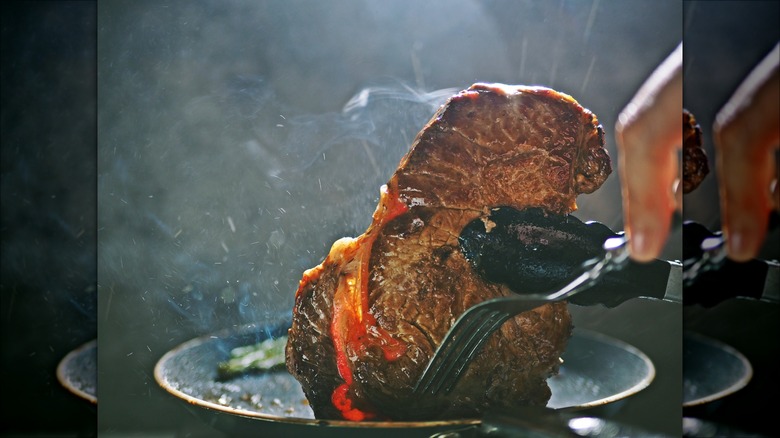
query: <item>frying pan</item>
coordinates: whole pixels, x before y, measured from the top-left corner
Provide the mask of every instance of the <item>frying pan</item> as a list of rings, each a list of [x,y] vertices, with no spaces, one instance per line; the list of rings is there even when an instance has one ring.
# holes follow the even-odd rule
[[[165,354],[157,363],[154,370],[155,379],[161,387],[175,397],[191,404],[204,421],[216,428],[232,435],[255,435],[265,433],[280,436],[284,434],[349,437],[354,436],[396,436],[402,432],[407,438],[418,436],[428,437],[439,432],[481,423],[479,419],[469,418],[442,421],[392,422],[356,422],[315,419],[298,382],[286,370],[264,374],[251,374],[227,381],[217,381],[217,364],[228,359],[232,349],[239,346],[252,345],[265,339],[286,334],[288,323],[269,326],[253,324],[196,338],[182,344]],[[578,410],[602,405],[623,399],[646,388],[655,377],[655,369],[649,358],[635,347],[598,333],[576,328],[565,352],[559,375],[547,380],[553,393],[547,407],[558,410]]]
[[[685,332],[683,336],[683,407],[692,407],[711,402],[729,395],[745,387],[752,377],[752,366],[745,356],[735,349],[728,345],[710,338],[691,332]]]
[[[97,390],[97,339],[87,342],[68,353],[59,363],[56,372],[57,377],[60,383],[69,391],[77,396],[97,405],[96,388]]]

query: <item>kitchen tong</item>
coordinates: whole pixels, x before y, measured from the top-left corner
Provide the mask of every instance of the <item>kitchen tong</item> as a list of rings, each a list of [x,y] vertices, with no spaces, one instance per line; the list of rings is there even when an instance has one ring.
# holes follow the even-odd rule
[[[774,212],[770,219],[769,233],[767,239],[767,246],[770,250],[763,257],[740,263],[735,262],[727,257],[725,236],[720,232],[713,232],[701,224],[691,221],[683,223],[683,268],[682,281],[684,293],[684,304],[696,304],[710,307],[730,298],[739,297],[773,303],[780,303],[780,264],[777,259],[778,226],[780,219]]]
[[[686,222],[682,225],[684,237],[684,262],[658,260],[644,264],[633,262],[628,257],[627,239],[622,233],[604,240],[602,255],[582,263],[582,273],[561,289],[547,294],[515,294],[482,302],[466,310],[455,322],[443,339],[414,388],[414,394],[433,395],[451,391],[471,361],[492,333],[513,316],[551,302],[566,300],[575,305],[601,305],[613,307],[630,299],[640,297],[708,307],[730,298],[745,298],[776,303],[780,294],[780,264],[776,261],[755,259],[746,263],[735,263],[726,257],[725,242],[720,233],[713,233],[696,222]],[[674,229],[680,226],[680,217],[675,217]]]
[[[511,317],[545,304],[568,299],[594,285],[606,273],[622,269],[628,262],[627,240],[623,235],[606,239],[603,246],[604,252],[602,257],[588,260],[583,264],[584,272],[564,287],[554,292],[546,294],[511,295],[485,301],[469,308],[458,318],[446,335],[414,388],[415,394],[436,395],[442,391],[449,392],[457,382],[462,373],[492,333]]]

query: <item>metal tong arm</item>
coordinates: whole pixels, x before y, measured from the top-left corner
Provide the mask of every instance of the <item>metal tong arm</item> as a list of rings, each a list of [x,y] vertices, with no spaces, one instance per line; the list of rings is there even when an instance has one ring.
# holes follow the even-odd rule
[[[563,288],[555,292],[537,297],[533,295],[522,295],[530,299],[543,299],[547,301],[560,301],[580,292],[590,287],[597,282],[600,277],[606,273],[618,270],[625,266],[629,258],[627,239],[623,236],[608,238],[603,245],[605,253],[601,259],[593,259],[584,263],[585,271],[578,277]]]

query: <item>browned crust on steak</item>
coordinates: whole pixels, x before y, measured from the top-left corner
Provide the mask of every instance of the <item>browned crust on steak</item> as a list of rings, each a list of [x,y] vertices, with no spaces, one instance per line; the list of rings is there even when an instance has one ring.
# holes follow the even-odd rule
[[[480,209],[499,205],[520,208],[540,206],[551,212],[563,214],[576,210],[575,197],[581,193],[591,193],[602,185],[611,172],[611,162],[604,146],[603,131],[595,116],[567,95],[542,87],[516,87],[492,84],[476,84],[452,98],[435,115],[418,136],[396,173],[399,190],[402,196],[428,206],[462,209]]]
[[[576,195],[595,191],[611,172],[610,160],[603,146],[603,132],[595,116],[567,95],[545,88],[478,83],[448,100],[421,131],[384,190],[372,224],[361,237],[337,241],[322,264],[305,273],[297,293],[287,348],[287,368],[300,382],[317,418],[347,418],[344,407],[337,409],[333,403],[335,389],[347,385],[351,406],[381,419],[428,419],[477,416],[491,408],[508,408],[526,404],[545,405],[551,396],[545,379],[558,372],[560,356],[572,331],[571,320],[566,303],[549,304],[514,317],[494,333],[451,393],[436,400],[418,400],[411,396],[413,386],[446,332],[465,309],[484,300],[513,293],[505,286],[486,282],[475,274],[459,249],[457,239],[463,227],[475,218],[488,216],[491,207],[510,206],[515,208],[540,207],[553,214],[567,214],[576,209]],[[334,348],[334,305],[343,307],[344,278],[366,278],[366,316],[371,324],[362,336],[371,340]],[[404,348],[390,360],[384,345],[389,338]],[[338,351],[347,351],[349,376],[344,376],[344,360],[337,364]]]
[[[702,146],[702,131],[695,118],[690,112],[684,109],[683,112],[683,193],[686,194],[691,192],[699,186],[709,172],[709,166],[707,154]]]
[[[506,408],[526,404],[545,405],[551,395],[545,379],[557,372],[560,356],[570,335],[571,321],[566,303],[543,306],[531,312],[524,313],[507,322],[489,341],[452,392],[438,400],[415,400],[411,395],[414,384],[455,319],[468,308],[483,301],[512,293],[506,286],[489,283],[472,274],[470,265],[459,250],[457,239],[449,230],[462,228],[476,214],[466,211],[419,208],[412,214],[402,216],[385,227],[372,252],[370,296],[372,311],[382,328],[404,340],[409,346],[408,353],[396,361],[364,360],[358,367],[365,376],[375,376],[363,382],[366,393],[371,395],[372,404],[383,406],[383,412],[393,418],[416,419],[430,418],[432,413],[444,418],[476,416],[490,408]],[[380,269],[389,263],[402,263],[406,270]],[[430,225],[421,228],[413,224],[421,220]],[[391,388],[382,382],[393,382]],[[433,246],[435,251],[422,251]]]

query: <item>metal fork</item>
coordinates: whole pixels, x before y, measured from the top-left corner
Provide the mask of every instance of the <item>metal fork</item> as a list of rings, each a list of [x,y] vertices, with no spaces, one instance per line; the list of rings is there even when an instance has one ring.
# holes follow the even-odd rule
[[[435,395],[443,391],[450,392],[467,366],[492,333],[513,316],[551,302],[563,300],[591,287],[603,274],[620,269],[628,263],[627,239],[623,236],[606,239],[603,247],[606,253],[600,258],[594,258],[583,263],[583,273],[562,289],[548,294],[512,295],[485,301],[469,308],[459,317],[443,339],[414,388],[414,393],[421,395]]]

